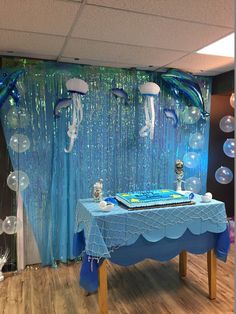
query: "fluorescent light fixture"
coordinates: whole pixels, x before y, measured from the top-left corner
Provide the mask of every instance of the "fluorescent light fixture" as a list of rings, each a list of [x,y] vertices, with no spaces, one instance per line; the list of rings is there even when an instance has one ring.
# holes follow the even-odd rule
[[[234,33],[231,34],[207,46],[197,51],[197,53],[202,54],[213,55],[226,57],[230,57],[234,58]]]

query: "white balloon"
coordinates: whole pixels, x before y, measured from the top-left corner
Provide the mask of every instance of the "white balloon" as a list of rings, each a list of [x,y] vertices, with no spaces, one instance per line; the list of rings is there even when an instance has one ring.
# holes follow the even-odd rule
[[[232,93],[230,99],[230,104],[233,109],[235,106],[235,95],[236,94]]]
[[[222,166],[216,170],[215,175],[215,179],[221,184],[229,184],[233,179],[233,175],[232,171],[229,168]]]
[[[199,109],[200,108],[194,107],[196,106],[192,106],[190,107],[186,106],[184,110],[182,111],[180,115],[182,122],[182,123],[187,124],[193,124],[197,122],[200,118],[201,117],[201,113]]]
[[[7,178],[7,184],[10,189],[14,191],[22,191],[26,189],[28,187],[29,183],[29,179],[26,173],[22,171],[18,171],[18,170],[11,173],[10,174]]]
[[[191,191],[195,193],[199,193],[201,189],[201,182],[200,178],[195,177],[191,177],[187,179],[186,178],[185,185],[185,190]]]
[[[22,222],[17,217],[13,216],[9,216],[8,218],[7,216],[3,222],[3,231],[7,234],[15,234],[22,226]]]
[[[234,117],[229,115],[225,116],[220,120],[220,121],[219,125],[221,130],[224,132],[228,133],[234,131]]]
[[[199,165],[200,159],[200,155],[198,153],[194,152],[189,152],[185,154],[183,158],[184,166],[188,168],[195,168]]]
[[[189,146],[194,149],[201,149],[203,147],[204,143],[204,137],[201,133],[197,132],[196,133],[192,133],[189,138]]]
[[[229,157],[234,158],[235,156],[235,141],[232,137],[231,139],[227,139],[224,144],[223,146],[223,150],[225,154]]]
[[[30,147],[30,143],[29,139],[26,135],[20,134],[15,133],[15,134],[11,136],[10,141],[10,146],[14,152],[21,153],[27,151]]]
[[[17,108],[14,106],[8,111],[7,116],[7,120],[9,124],[10,127],[14,129],[19,128],[25,128],[29,125],[30,119],[28,114],[25,108]]]

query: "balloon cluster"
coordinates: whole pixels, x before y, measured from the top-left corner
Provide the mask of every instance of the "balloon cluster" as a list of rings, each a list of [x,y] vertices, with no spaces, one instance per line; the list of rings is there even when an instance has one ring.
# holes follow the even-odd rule
[[[227,167],[221,166],[216,170],[215,174],[215,178],[218,183],[223,184],[229,184],[233,179],[233,174],[231,170]],[[221,130],[226,133],[229,133],[234,131],[234,117],[230,115],[225,115],[220,121],[219,125]],[[235,142],[234,138],[229,138],[224,142],[223,149],[225,155],[231,158],[235,158]],[[234,109],[234,105],[235,97],[234,99],[234,94],[233,92],[230,98],[230,104]]]
[[[14,216],[9,216],[4,219],[4,222],[1,218],[0,221],[0,236],[4,231],[7,234],[14,234],[18,232],[21,228],[22,227],[22,223],[20,219]]]

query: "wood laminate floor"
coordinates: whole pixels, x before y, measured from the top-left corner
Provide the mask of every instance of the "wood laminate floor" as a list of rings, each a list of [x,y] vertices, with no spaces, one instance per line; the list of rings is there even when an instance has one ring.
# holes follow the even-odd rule
[[[109,313],[118,314],[156,314],[167,313],[176,314],[189,313],[201,314],[234,313],[234,256],[232,245],[227,263],[217,261],[217,299],[212,301],[208,299],[208,292],[206,255],[194,255],[188,254],[188,270],[186,278],[180,279],[178,275],[178,258],[164,263],[148,260],[130,267],[122,267],[110,264],[108,266],[109,306]],[[80,262],[68,265],[61,265],[56,269],[51,268],[27,269],[19,274],[7,277],[0,285],[0,314],[94,314],[99,313],[96,293],[86,297],[83,290],[79,287],[78,281]]]

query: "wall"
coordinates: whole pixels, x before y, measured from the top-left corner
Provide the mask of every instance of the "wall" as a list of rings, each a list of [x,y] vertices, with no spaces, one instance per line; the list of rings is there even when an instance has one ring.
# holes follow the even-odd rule
[[[219,125],[220,119],[226,115],[230,115],[234,116],[234,111],[229,102],[230,95],[212,95],[211,102],[211,114],[210,125],[208,165],[208,173],[207,190],[211,192],[214,198],[225,202],[228,217],[232,217],[234,214],[234,179],[230,184],[224,185],[217,182],[215,178],[215,171],[221,166],[226,166],[234,173],[234,158],[231,158],[225,155],[223,151],[223,144],[227,138],[234,138],[234,133],[225,133],[220,129]]]
[[[0,174],[0,219],[4,220],[6,216],[16,215],[16,201],[15,192],[11,191],[8,187],[6,183],[7,181],[7,177],[12,170],[12,166],[9,157],[6,143],[1,123],[0,124],[0,166],[1,164]],[[5,250],[7,248],[11,251],[7,262],[3,270],[8,271],[16,269],[16,237],[12,235],[8,235],[4,233],[0,235],[0,252]]]

